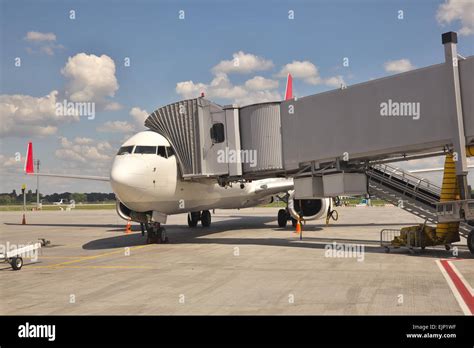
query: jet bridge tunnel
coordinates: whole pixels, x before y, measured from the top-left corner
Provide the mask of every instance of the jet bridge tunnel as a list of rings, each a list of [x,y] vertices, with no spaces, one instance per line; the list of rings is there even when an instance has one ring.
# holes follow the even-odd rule
[[[184,100],[159,108],[146,119],[145,126],[165,136],[175,151],[183,180],[200,180],[211,177],[224,185],[231,182],[282,176],[294,177],[296,195],[300,198],[363,194],[368,192],[367,171],[374,164],[398,161],[402,159],[420,158],[450,153],[455,157],[454,166],[460,201],[471,199],[467,178],[467,156],[474,147],[474,56],[462,57],[457,52],[457,35],[453,31],[442,35],[446,62],[314,95],[277,102],[262,103],[241,107],[235,105],[221,106],[203,98]],[[461,208],[462,218],[466,219],[466,210]]]

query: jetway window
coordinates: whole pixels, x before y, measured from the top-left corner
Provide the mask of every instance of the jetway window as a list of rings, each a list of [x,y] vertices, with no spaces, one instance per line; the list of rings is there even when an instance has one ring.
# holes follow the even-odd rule
[[[131,154],[133,150],[134,146],[124,146],[120,148],[117,154],[118,155]]]
[[[225,133],[224,124],[222,123],[214,123],[210,130],[210,135],[213,143],[220,143],[224,142],[225,138]]]
[[[156,154],[157,152],[157,147],[155,146],[136,146],[134,153],[137,154]]]

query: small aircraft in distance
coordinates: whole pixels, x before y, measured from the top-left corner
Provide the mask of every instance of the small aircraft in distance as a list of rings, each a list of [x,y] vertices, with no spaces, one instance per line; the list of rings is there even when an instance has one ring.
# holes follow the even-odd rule
[[[61,205],[66,204],[64,201],[64,199],[60,199],[60,201],[54,202],[53,201],[53,205]]]

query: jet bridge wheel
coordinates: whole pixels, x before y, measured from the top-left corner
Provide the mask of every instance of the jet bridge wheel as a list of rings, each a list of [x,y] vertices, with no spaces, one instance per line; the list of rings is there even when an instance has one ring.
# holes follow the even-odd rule
[[[20,257],[13,257],[10,262],[11,265],[13,270],[20,270],[22,268],[23,264],[23,259]]]
[[[201,214],[201,223],[203,227],[209,227],[211,224],[211,213],[208,211],[210,210],[203,210]]]
[[[467,238],[467,245],[472,255],[473,253],[474,255],[474,229],[470,231]]]
[[[289,215],[288,217],[288,215],[287,211],[284,209],[280,209],[278,212],[278,218],[277,216],[278,222],[278,226],[282,228],[286,227]]]

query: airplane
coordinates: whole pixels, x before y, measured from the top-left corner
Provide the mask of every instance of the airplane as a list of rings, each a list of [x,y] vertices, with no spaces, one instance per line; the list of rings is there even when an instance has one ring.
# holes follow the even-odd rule
[[[54,202],[53,201],[53,205],[61,205],[65,204],[64,199],[60,199],[60,201]]]
[[[151,130],[137,133],[123,143],[114,158],[109,177],[39,173],[34,173],[32,142],[28,144],[25,168],[26,175],[33,175],[103,181],[109,182],[117,200],[116,210],[119,216],[125,220],[137,222],[141,225],[142,235],[147,234],[146,243],[166,243],[168,239],[164,226],[168,215],[188,213],[187,221],[190,228],[195,228],[199,221],[203,227],[209,227],[211,223],[211,209],[236,209],[256,206],[265,203],[272,202],[275,195],[288,206],[279,210],[277,218],[279,227],[285,227],[291,219],[293,227],[301,221],[324,219],[328,222],[330,218],[337,220],[337,213],[333,208],[332,198],[310,199],[299,200],[294,198],[294,187],[292,178],[275,178],[258,180],[222,187],[215,179],[205,179],[198,181],[184,181],[179,176],[177,159],[169,142],[163,135]],[[292,99],[292,76],[288,73],[285,95],[285,100]]]

